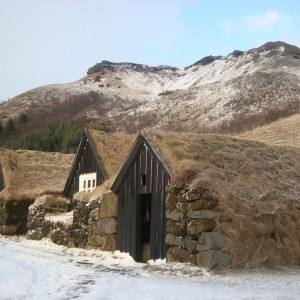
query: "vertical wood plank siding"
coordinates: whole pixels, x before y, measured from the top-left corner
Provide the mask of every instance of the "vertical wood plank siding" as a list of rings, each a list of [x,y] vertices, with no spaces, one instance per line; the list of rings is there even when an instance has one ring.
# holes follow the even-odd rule
[[[81,174],[97,172],[97,186],[104,182],[105,180],[99,167],[96,159],[94,155],[91,147],[89,143],[86,142],[84,147],[80,161],[77,165],[77,167],[73,181],[69,190],[68,197],[72,197],[73,193],[79,190],[79,177]]]
[[[141,251],[139,238],[141,234],[141,228],[138,228],[139,208],[140,205],[139,200],[142,194],[151,194],[150,250],[150,259],[164,258],[167,250],[167,245],[165,244],[166,226],[166,220],[165,216],[166,210],[165,202],[166,196],[165,188],[169,181],[170,177],[152,150],[148,148],[146,144],[143,143],[131,165],[124,176],[120,187],[117,193],[119,201],[118,208],[118,223],[117,246],[120,251],[125,252],[129,252],[132,257],[136,260],[140,260]],[[143,186],[142,175],[146,175],[145,181]]]

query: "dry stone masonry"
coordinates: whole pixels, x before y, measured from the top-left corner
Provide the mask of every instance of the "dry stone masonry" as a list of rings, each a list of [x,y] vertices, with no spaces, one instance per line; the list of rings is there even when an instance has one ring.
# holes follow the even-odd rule
[[[68,245],[69,238],[71,229],[69,223],[61,222],[54,223],[50,217],[60,215],[58,214],[66,213],[69,205],[69,201],[64,198],[58,198],[51,196],[43,195],[45,196],[38,197],[35,201],[29,208],[27,219],[27,226],[28,230],[26,234],[27,239],[39,240],[46,237],[50,237],[55,243],[64,245]]]
[[[218,267],[226,267],[230,265],[231,261],[231,256],[229,253],[222,251],[226,242],[224,237],[221,233],[214,231],[217,225],[218,213],[215,209],[218,205],[218,200],[214,197],[210,195],[208,190],[200,188],[191,188],[187,185],[181,188],[175,187],[168,187],[168,195],[166,201],[167,210],[166,215],[167,220],[166,224],[166,242],[169,246],[167,257],[167,261],[172,262],[189,262],[205,268],[212,269]]]
[[[64,198],[57,198],[49,196],[44,196],[37,198],[34,204],[30,207],[29,211],[27,224],[28,230],[26,235],[28,239],[32,239],[39,240],[46,237],[50,238],[54,243],[71,247],[75,247],[88,249],[97,248],[106,251],[116,251],[117,209],[117,197],[111,192],[107,192],[96,199],[88,200],[77,199],[75,194],[72,205],[74,211],[67,213],[69,201]]]
[[[88,249],[93,248],[98,248],[105,251],[116,251],[117,213],[117,198],[111,191],[103,193],[103,195],[95,200],[92,200],[86,203],[79,201],[74,210],[74,227],[73,236],[74,246]]]
[[[102,196],[97,207],[96,207],[90,212],[87,230],[88,234],[88,239],[87,246],[93,248],[99,248],[105,251],[116,251],[117,231],[117,199],[116,195],[111,192],[105,192]]]

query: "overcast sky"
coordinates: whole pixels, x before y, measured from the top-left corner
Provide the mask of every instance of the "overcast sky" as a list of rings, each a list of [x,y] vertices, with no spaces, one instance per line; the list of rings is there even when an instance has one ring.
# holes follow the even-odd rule
[[[85,75],[88,68],[103,60],[118,62],[125,61],[155,65],[187,66],[207,55],[226,55],[235,50],[247,50],[261,45],[269,41],[281,40],[300,47],[300,0],[150,0],[4,0],[0,0],[0,100],[6,100],[28,90],[45,84],[71,82],[79,79]]]

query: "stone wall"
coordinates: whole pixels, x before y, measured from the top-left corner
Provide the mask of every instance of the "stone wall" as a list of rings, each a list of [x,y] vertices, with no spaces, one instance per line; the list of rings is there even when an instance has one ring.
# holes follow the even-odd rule
[[[25,234],[27,229],[26,225],[27,221],[28,207],[32,204],[33,200],[28,199],[18,200],[5,200],[0,197],[0,234],[7,235],[18,235]]]
[[[181,188],[169,188],[166,203],[167,210],[166,214],[167,222],[166,228],[167,232],[166,238],[166,242],[169,246],[167,257],[167,262],[187,262],[210,269],[218,267],[226,267],[230,265],[231,261],[231,256],[229,253],[222,251],[226,242],[225,237],[220,233],[215,231],[216,226],[218,221],[219,213],[217,212],[218,200],[209,194],[209,191],[201,188],[195,189],[186,186]]]
[[[69,205],[69,201],[64,198],[58,198],[51,196],[44,195],[36,199],[35,201],[29,208],[27,220],[27,226],[28,230],[26,234],[27,239],[39,240],[46,237],[53,238],[54,241],[58,241],[58,244],[62,244],[64,245],[68,243],[66,238],[59,239],[60,234],[57,232],[59,231],[63,232],[69,230],[69,226],[64,226],[64,222],[58,222],[58,224],[54,224],[51,220],[51,218],[45,218],[48,217],[58,215],[64,213],[66,213]]]
[[[115,251],[116,249],[117,220],[117,200],[116,196],[111,192],[107,192],[103,194],[101,201],[99,209],[96,209],[91,212],[90,217],[88,231],[88,245],[92,247],[96,247],[106,251]]]
[[[95,248],[107,251],[116,251],[117,211],[117,197],[111,192],[106,192],[101,196],[93,200],[87,200],[77,199],[75,194],[73,201],[73,211],[66,214],[69,203],[66,199],[57,199],[49,196],[45,196],[38,198],[29,210],[27,226],[28,226],[27,238],[39,240],[45,237],[50,238],[54,243],[71,247],[75,247],[89,249]]]
[[[75,200],[75,207],[73,212],[74,218],[73,224],[74,228],[73,233],[73,242],[75,247],[86,248],[86,249],[97,248],[106,251],[116,251],[117,214],[117,198],[110,190],[94,200],[88,201],[81,201]]]

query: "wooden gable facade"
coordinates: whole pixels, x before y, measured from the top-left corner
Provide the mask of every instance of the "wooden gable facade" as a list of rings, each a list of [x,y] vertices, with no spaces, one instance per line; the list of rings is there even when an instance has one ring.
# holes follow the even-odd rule
[[[108,177],[104,168],[102,164],[95,145],[91,136],[87,129],[85,129],[82,137],[71,169],[63,192],[64,196],[68,198],[72,198],[74,193],[79,192],[79,176],[83,174],[96,173],[96,186],[100,185],[101,183],[105,181]]]
[[[142,131],[139,135],[129,155],[124,163],[113,184],[112,189],[114,193],[118,196],[118,214],[117,237],[117,249],[123,252],[127,252],[137,261],[144,261],[150,259],[165,258],[167,250],[167,244],[165,243],[166,229],[166,211],[165,200],[167,195],[166,188],[170,178],[173,174],[172,170],[164,160],[161,154],[152,142],[147,133]]]

